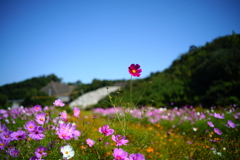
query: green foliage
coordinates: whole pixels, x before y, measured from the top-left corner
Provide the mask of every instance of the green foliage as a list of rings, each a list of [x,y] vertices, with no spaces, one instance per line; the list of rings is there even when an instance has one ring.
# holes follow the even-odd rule
[[[48,99],[42,99],[40,100],[34,99],[31,97],[38,96],[48,96],[44,93],[39,91],[40,89],[52,81],[60,82],[62,80],[53,74],[50,75],[46,76],[35,77],[18,83],[8,84],[0,87],[0,93],[2,93],[2,95],[0,95],[1,99],[7,98],[7,100],[20,99],[25,99],[24,104],[25,105],[30,106],[28,105],[39,104],[45,105],[43,104],[50,104],[48,103],[53,101],[53,99],[52,98]],[[5,107],[5,105],[0,99],[0,105],[4,105]]]

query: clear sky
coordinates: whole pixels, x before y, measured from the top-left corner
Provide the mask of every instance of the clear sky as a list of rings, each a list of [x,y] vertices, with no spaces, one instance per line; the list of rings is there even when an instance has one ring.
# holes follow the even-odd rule
[[[143,71],[141,78],[147,77],[152,72],[162,71],[170,66],[172,62],[182,54],[188,51],[190,45],[202,46],[220,36],[231,35],[233,30],[239,34],[240,32],[240,0],[232,0],[74,0],[0,0],[0,86],[44,75],[54,74],[63,79],[63,82],[76,82],[78,79],[84,83],[91,83],[94,78],[110,80],[125,79],[129,79],[128,66],[133,63],[139,63]]]

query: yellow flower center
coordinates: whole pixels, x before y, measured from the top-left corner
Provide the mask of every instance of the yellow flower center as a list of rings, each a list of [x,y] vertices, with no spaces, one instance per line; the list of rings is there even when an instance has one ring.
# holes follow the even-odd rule
[[[68,154],[70,152],[66,151],[65,154]]]
[[[43,121],[43,118],[40,118],[40,121]]]
[[[4,143],[0,143],[0,146],[4,146]]]
[[[7,138],[10,136],[8,135],[4,136]]]
[[[39,151],[40,154],[44,153],[42,152],[44,151]]]
[[[136,73],[136,70],[132,70],[132,73]]]
[[[28,127],[31,129],[34,127],[32,126]]]

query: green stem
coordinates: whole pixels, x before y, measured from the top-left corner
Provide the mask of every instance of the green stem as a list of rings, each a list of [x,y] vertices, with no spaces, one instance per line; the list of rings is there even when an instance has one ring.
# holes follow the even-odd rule
[[[131,74],[130,85],[130,105],[132,105],[132,76]]]
[[[147,90],[149,85],[149,82],[146,88],[140,97],[135,105],[136,107],[137,105],[138,104],[140,100],[143,96]]]

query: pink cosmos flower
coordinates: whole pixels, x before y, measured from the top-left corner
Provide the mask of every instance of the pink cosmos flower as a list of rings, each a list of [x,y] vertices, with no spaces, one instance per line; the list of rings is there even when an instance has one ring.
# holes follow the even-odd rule
[[[42,107],[40,105],[35,105],[33,108],[35,109],[33,110],[37,112],[42,111]]]
[[[62,106],[66,105],[62,102],[63,101],[59,99],[54,101],[53,105],[58,106],[64,107]]]
[[[74,111],[73,109],[74,115],[75,117],[79,117],[80,111],[80,109],[76,107],[74,107]]]
[[[39,113],[36,115],[36,119],[35,119],[38,124],[43,125],[44,125],[46,113]]]
[[[32,138],[32,139],[37,141],[38,140],[43,139],[45,135],[41,133],[45,132],[44,131],[44,128],[41,126],[36,126],[34,129],[34,131],[30,132],[29,137]]]
[[[137,154],[130,154],[129,156],[129,160],[145,160],[145,156],[139,153],[135,153]]]
[[[67,116],[68,117],[66,112],[61,112],[60,114],[60,118],[63,120],[67,120]]]
[[[129,73],[133,76],[138,77],[140,77],[141,74],[140,74],[142,71],[142,69],[140,69],[140,65],[138,64],[134,65],[136,64],[131,64],[128,68]]]
[[[29,131],[27,132],[31,132],[34,131],[35,127],[37,126],[35,122],[33,121],[28,121],[24,126],[25,129]]]
[[[207,122],[210,127],[214,127],[214,124],[210,121],[208,122]]]
[[[35,156],[38,158],[42,158],[46,156],[47,154],[47,153],[43,151],[47,151],[47,148],[42,146],[40,146],[36,149],[35,154]]]
[[[19,150],[14,147],[13,148],[9,148],[6,152],[11,156],[14,157],[18,157],[19,153],[20,153]]]
[[[219,113],[214,113],[214,117],[220,119],[224,119],[224,114],[220,115]]]
[[[8,141],[1,138],[0,139],[0,150],[4,150],[4,149],[8,144],[9,142]]]
[[[232,128],[235,128],[237,126],[230,120],[228,120],[228,126]]]
[[[114,133],[114,130],[113,129],[109,129],[109,126],[108,125],[104,125],[104,126],[99,128],[99,132],[105,134],[103,135],[108,136]]]
[[[214,132],[219,135],[222,135],[222,133],[220,129],[216,128],[214,128]]]
[[[90,139],[89,137],[86,141],[86,143],[90,146],[88,147],[92,147],[95,143],[95,141]]]
[[[18,131],[11,133],[11,137],[13,141],[14,140],[26,139],[27,134],[26,133],[25,131],[19,130]]]
[[[116,146],[117,146],[128,145],[126,144],[130,141],[126,140],[126,137],[124,136],[118,135],[114,136],[116,135],[112,135],[112,140],[116,142]]]
[[[119,148],[115,148],[112,155],[114,156],[114,160],[128,160],[128,159],[127,156],[128,158],[128,153],[127,152],[120,148],[118,149]]]

